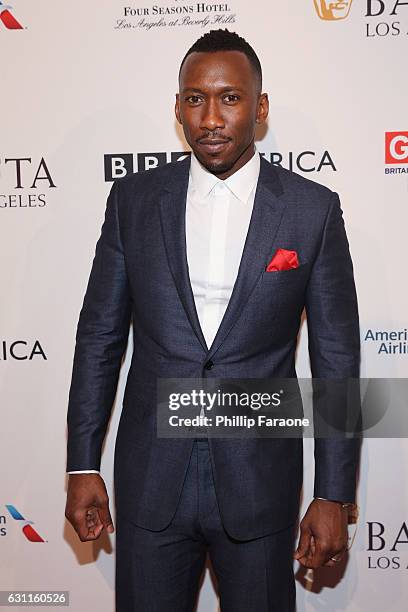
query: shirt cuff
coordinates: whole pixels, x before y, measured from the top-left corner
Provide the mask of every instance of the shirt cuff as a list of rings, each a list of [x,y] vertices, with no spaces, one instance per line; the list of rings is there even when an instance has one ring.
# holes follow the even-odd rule
[[[66,473],[71,474],[81,474],[94,473],[99,474],[99,471],[95,470],[81,470],[79,471],[70,471]]]
[[[344,502],[340,500],[334,500],[320,497],[316,497],[313,499],[317,499],[326,501],[330,501],[336,503],[338,503],[342,505],[342,507],[350,507],[355,505],[353,503],[345,502]]]

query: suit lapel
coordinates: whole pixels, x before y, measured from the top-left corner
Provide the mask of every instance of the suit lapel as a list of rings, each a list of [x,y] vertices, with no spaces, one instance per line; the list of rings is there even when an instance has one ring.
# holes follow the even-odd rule
[[[285,208],[282,198],[278,199],[283,190],[275,169],[272,165],[261,157],[260,173],[254,201],[253,209],[240,263],[237,276],[227,308],[209,352],[208,358],[212,357],[224,341],[236,322],[246,304],[273,252],[273,243]]]
[[[199,322],[189,275],[186,248],[186,238],[185,219],[186,203],[191,156],[177,163],[172,174],[169,182],[164,189],[160,202],[160,208],[161,224],[169,265],[179,296],[195,334],[206,352],[208,348]]]
[[[237,276],[228,305],[211,347],[208,348],[199,322],[189,275],[186,251],[185,215],[190,163],[190,158],[178,162],[171,176],[171,180],[164,190],[160,202],[161,224],[169,264],[179,296],[193,329],[209,358],[213,356],[224,341],[236,322],[273,252],[273,244],[285,207],[282,197],[283,190],[276,171],[272,165],[261,157],[260,174],[256,191],[253,209]]]

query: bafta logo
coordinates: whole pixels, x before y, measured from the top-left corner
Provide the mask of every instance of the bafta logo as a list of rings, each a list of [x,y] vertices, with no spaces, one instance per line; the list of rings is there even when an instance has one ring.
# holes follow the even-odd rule
[[[341,20],[347,18],[349,14],[351,8],[352,0],[335,1],[325,0],[314,0],[314,4],[319,17],[324,20],[329,21]]]

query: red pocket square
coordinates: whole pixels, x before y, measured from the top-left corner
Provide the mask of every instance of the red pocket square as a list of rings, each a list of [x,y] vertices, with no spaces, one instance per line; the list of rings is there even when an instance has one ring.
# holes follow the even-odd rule
[[[275,253],[265,270],[268,272],[287,270],[299,267],[298,257],[296,251],[289,250],[278,248]]]

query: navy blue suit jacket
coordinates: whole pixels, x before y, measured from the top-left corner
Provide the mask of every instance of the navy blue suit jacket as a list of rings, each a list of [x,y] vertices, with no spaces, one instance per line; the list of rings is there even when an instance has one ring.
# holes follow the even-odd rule
[[[190,158],[123,178],[113,184],[78,324],[68,411],[68,447],[67,470],[99,469],[102,446],[114,400],[122,357],[126,347],[131,318],[133,322],[133,353],[115,446],[114,473],[116,510],[137,524],[156,531],[167,527],[175,511],[194,440],[159,438],[156,434],[156,377],[282,378],[295,376],[295,352],[302,311],[306,308],[312,375],[321,378],[358,377],[360,354],[358,310],[350,255],[338,195],[327,188],[261,159],[261,167],[250,224],[237,277],[228,306],[212,345],[207,347],[196,312],[188,271],[185,237],[185,212],[190,162]],[[243,540],[253,538],[282,529],[297,520],[302,474],[302,439],[213,439],[210,446],[217,496],[225,529],[232,537]],[[315,439],[315,496],[354,502],[359,447],[356,440]],[[271,273],[264,270],[278,247],[298,251],[299,268]],[[212,360],[212,369],[204,368]]]

